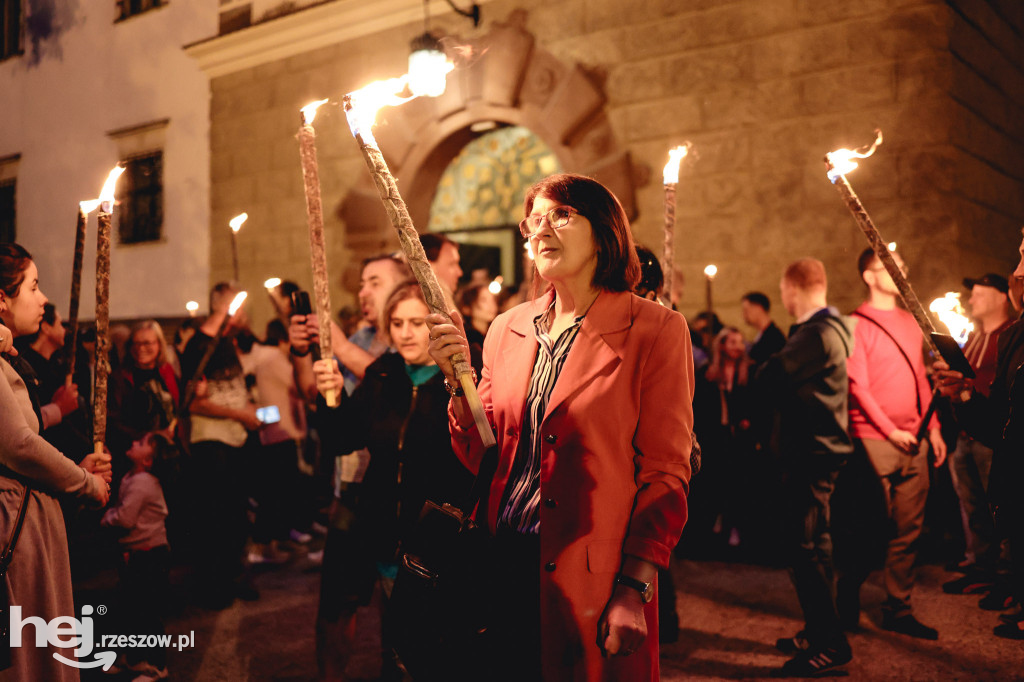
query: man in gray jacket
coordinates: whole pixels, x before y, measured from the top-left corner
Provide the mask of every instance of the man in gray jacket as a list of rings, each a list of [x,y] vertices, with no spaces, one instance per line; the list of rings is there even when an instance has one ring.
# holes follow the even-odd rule
[[[773,441],[783,472],[783,482],[779,498],[784,507],[784,521],[794,586],[805,618],[805,628],[794,637],[778,640],[776,647],[794,656],[780,670],[784,676],[813,676],[848,663],[853,656],[836,611],[829,518],[830,500],[837,473],[852,449],[848,431],[848,382],[846,362],[853,349],[852,323],[827,304],[827,276],[822,262],[806,257],[787,266],[780,285],[783,304],[796,321],[783,348],[766,362],[757,375],[756,386],[766,403],[777,406],[776,432]]]

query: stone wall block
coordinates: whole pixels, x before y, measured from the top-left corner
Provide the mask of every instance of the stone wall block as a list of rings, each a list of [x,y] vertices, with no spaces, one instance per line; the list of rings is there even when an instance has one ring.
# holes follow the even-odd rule
[[[614,27],[592,34],[588,34],[572,37],[564,35],[557,39],[557,43],[565,52],[568,60],[585,64],[617,65],[637,59],[637,55],[626,50],[624,46],[628,29],[620,27]]]
[[[487,42],[483,47],[487,53],[480,59],[485,66],[481,72],[482,81],[481,86],[483,98],[486,102],[503,106],[512,106],[517,99],[520,88],[523,82],[534,40],[531,35],[516,27],[505,25],[497,25],[489,32]]]
[[[677,54],[699,43],[698,26],[690,16],[664,19],[626,27],[622,29],[623,51],[631,59],[644,59],[664,56],[668,54]]]
[[[974,1],[957,3],[957,14],[962,13],[965,19],[958,17],[954,21],[965,21],[975,26],[978,32],[991,44],[991,48],[997,51],[1007,60],[1018,65],[1024,64],[1024,41],[1022,41],[1020,32],[1015,30],[1005,19],[1007,14],[1003,12],[1003,8],[997,9],[993,7],[991,3]],[[1017,24],[1017,27],[1024,26],[1024,19]],[[1020,18],[1021,13],[1018,8],[1017,14]]]
[[[763,112],[758,109],[748,90],[739,88],[710,92],[700,98],[701,124],[704,129],[717,130],[724,128],[749,126],[761,119]]]
[[[669,94],[687,94],[698,91],[707,91],[748,84],[752,82],[754,69],[753,65],[754,49],[750,44],[740,44],[692,53],[671,58],[665,62],[664,71]]]
[[[1020,62],[1014,64],[1007,60],[1006,56],[992,45],[988,37],[978,32],[975,27],[963,21],[957,21],[950,38],[950,48],[954,55],[980,73],[984,73],[994,86],[1010,97],[1019,102],[1024,102],[1024,72]],[[1023,44],[1024,39],[1020,39]]]
[[[667,135],[687,135],[701,128],[701,108],[697,97],[677,97],[653,103],[636,105],[624,108],[626,116],[626,129],[621,132],[625,139],[630,142],[651,139],[660,139]]]
[[[591,81],[580,68],[576,67],[567,74],[556,87],[545,108],[544,114],[548,120],[550,128],[555,135],[558,142],[563,143],[589,118],[604,105],[604,95]]]
[[[551,98],[559,81],[567,77],[568,68],[550,53],[542,49],[534,49],[525,73],[525,78],[520,94],[520,104],[543,108]]]
[[[605,92],[611,104],[633,103],[658,99],[668,95],[670,90],[675,90],[669,85],[672,78],[666,75],[668,64],[661,60],[648,60],[648,61],[617,65],[611,69],[605,88]]]
[[[897,100],[901,103],[910,103],[922,96],[930,97],[951,92],[954,80],[953,73],[955,65],[952,57],[949,53],[935,52],[924,52],[919,55],[902,59],[895,64],[896,76]]]

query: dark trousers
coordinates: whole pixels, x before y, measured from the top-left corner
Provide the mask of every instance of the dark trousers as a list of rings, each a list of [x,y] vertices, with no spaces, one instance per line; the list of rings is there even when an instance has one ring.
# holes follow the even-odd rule
[[[297,460],[300,445],[295,441],[290,440],[270,445],[260,445],[255,469],[253,473],[254,495],[258,504],[253,532],[253,540],[264,544],[273,540],[287,540],[289,529],[299,527],[295,523],[295,511],[301,503],[297,498],[298,474]]]
[[[133,635],[152,635],[159,636],[165,634],[164,619],[170,586],[169,579],[170,552],[167,545],[151,549],[125,552],[120,569],[119,595],[122,617],[121,633]],[[158,668],[166,667],[167,653],[165,646],[127,648],[126,657],[130,665],[144,660]]]
[[[246,497],[244,479],[247,464],[244,460],[242,448],[235,448],[216,441],[203,441],[192,445],[190,486],[193,491],[190,519],[195,550],[195,570],[198,589],[215,596],[233,592],[233,583],[241,576],[244,567],[242,557],[247,535]]]
[[[539,536],[500,531],[495,541],[495,591],[485,646],[486,654],[483,660],[492,662],[485,677],[502,682],[531,682],[541,680],[540,553]]]
[[[830,498],[834,488],[837,472],[802,469],[789,472],[784,479],[782,491],[786,506],[789,534],[791,576],[805,620],[807,637],[813,646],[821,647],[847,644],[836,611],[834,573],[832,559],[832,542],[830,532]]]

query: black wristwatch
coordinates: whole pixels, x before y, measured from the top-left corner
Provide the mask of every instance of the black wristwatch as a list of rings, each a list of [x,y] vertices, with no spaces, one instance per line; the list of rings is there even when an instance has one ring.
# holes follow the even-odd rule
[[[615,584],[624,586],[640,592],[643,603],[648,603],[652,601],[654,595],[652,582],[645,582],[620,573],[615,577]]]

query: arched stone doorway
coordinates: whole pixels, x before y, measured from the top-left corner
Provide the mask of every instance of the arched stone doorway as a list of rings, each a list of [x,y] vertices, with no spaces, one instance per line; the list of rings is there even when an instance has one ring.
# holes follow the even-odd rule
[[[373,132],[405,199],[417,229],[424,231],[429,222],[430,206],[443,171],[466,145],[481,135],[480,126],[521,126],[537,136],[554,153],[562,170],[587,174],[603,182],[618,196],[630,218],[636,217],[633,171],[628,152],[619,146],[604,107],[605,97],[598,82],[579,65],[568,65],[535,44],[534,37],[524,29],[526,13],[518,9],[504,22],[470,44],[474,56],[449,76],[447,91],[439,98],[421,98],[387,110],[385,122]],[[337,211],[345,226],[346,244],[360,257],[398,243],[369,177],[365,175],[343,200]]]

